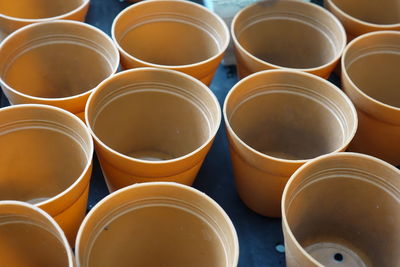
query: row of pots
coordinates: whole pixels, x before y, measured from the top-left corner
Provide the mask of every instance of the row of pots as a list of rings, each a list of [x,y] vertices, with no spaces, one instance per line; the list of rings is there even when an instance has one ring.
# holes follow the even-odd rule
[[[175,69],[189,74],[209,85],[229,38],[227,28],[219,19],[200,6],[180,1],[149,1],[129,7],[116,18],[113,29],[115,44],[103,33],[87,25],[68,21],[57,21],[31,25],[14,32],[0,46],[1,81],[3,89],[12,104],[29,103],[51,104],[71,111],[86,121],[88,127],[67,112],[48,106],[20,105],[2,109],[0,115],[4,164],[2,193],[6,198],[31,202],[47,211],[61,226],[72,244],[86,208],[94,138],[97,152],[110,192],[137,182],[152,181],[173,181],[191,185],[211,145],[221,120],[221,112],[216,98],[206,86],[190,76],[174,71],[145,68],[128,71],[112,76],[119,64],[118,47],[121,54],[121,64],[126,68],[145,66]],[[393,238],[387,241],[389,252],[376,249],[366,232],[371,229],[382,239],[391,236],[380,231],[376,221],[359,221],[359,216],[367,218],[377,216],[395,234],[399,230],[392,222],[398,220],[398,171],[377,159],[355,154],[336,154],[311,161],[316,156],[344,150],[353,138],[357,127],[357,114],[352,102],[337,88],[325,80],[309,74],[287,70],[276,70],[256,73],[240,81],[229,93],[225,101],[224,114],[237,187],[241,197],[251,209],[268,216],[280,216],[282,192],[289,177],[298,169],[287,186],[283,199],[283,224],[289,265],[317,265],[315,259],[325,264],[345,259],[351,262],[394,266],[398,261],[394,252],[399,240]],[[349,44],[342,59],[344,89],[356,106],[359,120],[358,131],[352,145],[359,151],[376,155],[396,165],[399,153],[397,149],[399,133],[396,121],[398,111],[396,100],[399,32],[379,32],[362,36]],[[322,47],[325,55],[316,60],[330,59],[330,63],[321,63],[325,70],[318,75],[326,77],[343,51],[346,38],[339,22],[326,11],[310,4],[290,1],[270,1],[252,6],[238,14],[237,21],[253,9],[257,12],[255,17],[263,23],[270,20],[259,19],[276,9],[277,21],[290,17],[284,24],[290,29],[294,20],[304,20],[302,33],[311,31],[309,37],[299,36],[295,43],[311,39]],[[213,230],[203,234],[212,240],[223,240],[211,249],[217,256],[204,263],[200,258],[197,265],[234,266],[237,262],[237,239],[229,219],[223,215],[218,215],[223,224],[225,236],[212,237]],[[182,33],[176,30],[167,36],[163,32],[171,33],[166,29],[180,29],[188,35],[191,42],[177,48],[183,54],[176,58],[175,45],[156,50],[144,42],[135,47],[131,41],[153,36],[178,40]],[[273,65],[249,71],[256,54],[254,49],[264,45],[255,41],[237,45],[238,71],[242,77]],[[258,36],[257,23],[248,23],[254,16],[250,15],[238,23],[240,36]],[[98,228],[107,235],[111,220],[100,215],[88,229],[100,240]],[[144,51],[143,59],[134,57],[122,47],[125,41],[128,48]],[[131,30],[135,23],[149,26],[151,32]],[[324,13],[323,28],[309,17]],[[299,54],[309,61],[309,51],[300,49],[285,61]],[[104,254],[105,248],[101,247],[100,256],[131,260],[127,255],[112,256]],[[153,26],[159,23],[160,16],[166,20],[166,25],[155,31]],[[81,262],[77,246],[78,265],[86,266],[92,260],[85,258]],[[133,193],[119,205],[127,205],[139,193]],[[330,223],[326,218],[338,209],[340,214]],[[86,237],[88,256],[95,241]],[[307,10],[307,16],[283,11],[290,10]],[[149,4],[158,16],[144,15]],[[164,10],[174,4],[173,20]],[[166,62],[147,63],[155,55]],[[331,27],[338,27],[323,36],[319,31]],[[302,170],[314,170],[318,173],[302,175]],[[349,196],[358,195],[356,206]],[[326,203],[320,205],[322,196],[328,196]],[[42,185],[32,191],[32,182]],[[119,215],[120,207],[109,207]],[[317,69],[293,66],[305,71]],[[155,199],[156,205],[170,206]],[[382,83],[390,90],[381,92]],[[314,25],[309,30],[303,28],[307,24]],[[104,236],[104,245],[112,242]],[[194,207],[187,203],[182,210]],[[162,260],[146,256],[145,260]],[[349,219],[349,224],[343,224],[343,218]],[[277,44],[269,50],[282,48]],[[184,19],[185,25],[175,26]],[[82,228],[91,220],[89,215]],[[212,35],[213,45],[207,43]],[[363,199],[369,204],[360,206]],[[188,45],[196,50],[185,50]],[[358,236],[349,235],[358,230]],[[235,36],[235,23],[231,29]]]

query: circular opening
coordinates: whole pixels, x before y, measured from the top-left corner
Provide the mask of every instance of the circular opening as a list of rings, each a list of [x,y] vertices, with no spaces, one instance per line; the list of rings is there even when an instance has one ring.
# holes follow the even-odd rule
[[[386,51],[384,48],[379,51],[375,51],[372,53],[367,53],[355,59],[345,66],[347,73],[352,81],[359,89],[372,98],[391,106],[400,108],[400,90],[399,92],[400,77],[399,73],[400,67],[400,48],[396,51]],[[397,40],[400,41],[399,35]]]
[[[82,5],[86,0],[67,0],[69,1],[61,0],[20,0],[16,1],[12,0],[2,0],[0,3],[0,14],[3,14],[7,16],[12,17],[23,19],[40,19],[54,17],[59,16],[72,11],[76,9]]]
[[[56,41],[52,42],[44,42],[40,45],[36,45],[20,54],[9,64],[6,72],[2,74],[4,82],[14,89],[24,94],[36,97],[49,98],[57,98],[68,97],[78,95],[94,88],[103,80],[107,77],[112,74],[112,68],[108,60],[104,56],[94,49],[85,44],[74,41]]]
[[[103,143],[112,149],[127,156],[143,160],[158,161],[174,159],[189,154],[204,144],[210,137],[215,126],[211,126],[209,120],[213,121],[215,119],[205,116],[207,111],[195,104],[198,99],[186,98],[182,92],[175,92],[167,88],[157,90],[158,84],[152,83],[138,89],[127,91],[105,103],[104,98],[100,106],[95,107],[89,118],[93,132]]]
[[[333,257],[334,257],[334,260],[338,262],[342,262],[344,259],[343,255],[340,253],[335,253]]]
[[[183,209],[169,205],[159,205],[155,204],[128,211],[109,222],[97,235],[91,247],[87,266],[159,266],[212,266],[219,267],[228,265],[225,249],[217,233],[209,223],[193,213]]]
[[[343,145],[345,136],[341,133],[342,125],[334,113],[319,102],[311,98],[300,95],[283,90],[271,90],[246,99],[239,104],[232,113],[229,120],[231,127],[238,137],[254,149],[264,154],[275,157],[290,160],[301,160],[313,158],[336,150]]]
[[[9,199],[37,203],[44,201],[57,195],[65,190],[75,182],[78,177],[80,177],[88,163],[88,158],[81,144],[71,137],[72,133],[68,132],[61,126],[56,125],[46,121],[42,124],[38,123],[25,121],[13,124],[14,125],[12,129],[0,127],[1,132],[0,145],[2,151],[0,158],[3,167],[0,173],[0,200],[5,200]]]
[[[227,28],[221,19],[200,5],[193,3],[181,1],[154,1],[148,2],[146,1],[132,6],[123,11],[114,21],[113,28],[113,36],[122,51],[136,60],[141,61],[141,64],[147,64],[153,66],[186,66],[199,63],[213,59],[222,53],[226,48],[229,42],[229,33]]]
[[[33,223],[29,221],[14,221],[12,222],[2,222],[0,225],[0,256],[2,265],[7,266],[69,266],[68,255],[63,243],[53,234],[45,228]],[[10,216],[8,213],[8,219]]]
[[[353,17],[366,22],[377,24],[396,24],[400,23],[400,6],[398,0],[384,0],[376,1],[354,0],[331,0],[336,6],[344,12]]]

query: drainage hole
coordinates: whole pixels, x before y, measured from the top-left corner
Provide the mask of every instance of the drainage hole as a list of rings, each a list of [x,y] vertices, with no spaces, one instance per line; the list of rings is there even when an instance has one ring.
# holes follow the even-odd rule
[[[285,246],[282,244],[278,244],[275,246],[275,250],[279,253],[284,253],[285,251]]]
[[[342,262],[344,258],[342,254],[340,253],[335,253],[337,254],[333,254],[335,255],[333,256],[335,261],[340,262]]]

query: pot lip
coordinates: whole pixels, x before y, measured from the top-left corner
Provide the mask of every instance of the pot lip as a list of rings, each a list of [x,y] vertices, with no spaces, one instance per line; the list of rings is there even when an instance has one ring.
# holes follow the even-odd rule
[[[233,259],[232,266],[237,266],[239,257],[239,243],[238,239],[237,232],[232,221],[224,209],[213,199],[205,193],[201,192],[201,191],[190,186],[185,185],[174,182],[153,182],[149,183],[137,183],[120,189],[108,195],[98,202],[89,212],[85,217],[79,228],[76,239],[75,244],[76,249],[75,254],[76,261],[78,266],[80,266],[80,258],[81,258],[79,246],[80,246],[81,238],[88,222],[91,218],[93,213],[97,212],[98,209],[105,203],[112,199],[119,194],[123,194],[127,191],[135,190],[136,188],[169,187],[174,187],[180,190],[190,191],[193,194],[206,199],[208,203],[212,204],[218,211],[219,214],[223,217],[229,228],[229,230],[233,237],[234,245],[233,243],[234,249],[231,253],[234,255]]]
[[[347,95],[335,85],[324,79],[320,77],[313,74],[308,73],[295,70],[287,69],[273,69],[254,73],[244,78],[234,85],[228,93],[225,99],[223,107],[223,114],[226,127],[228,130],[240,144],[253,153],[263,158],[287,164],[303,164],[318,157],[307,159],[293,160],[280,158],[266,154],[260,152],[244,142],[236,133],[232,128],[230,124],[229,120],[227,116],[227,108],[228,102],[235,88],[239,87],[243,83],[252,78],[258,76],[268,75],[276,73],[283,73],[293,75],[302,75],[306,77],[316,79],[320,82],[324,83],[328,86],[332,87],[337,93],[341,95],[351,109],[354,120],[354,126],[350,134],[343,144],[339,147],[333,151],[326,154],[331,155],[344,150],[349,144],[354,137],[356,133],[358,122],[357,112],[356,109]]]
[[[374,31],[376,32],[372,32],[361,35],[351,41],[346,47],[343,53],[343,55],[341,61],[342,77],[345,77],[347,81],[348,80],[351,85],[352,88],[359,94],[369,101],[372,102],[380,107],[398,112],[400,112],[400,107],[393,106],[380,101],[374,98],[373,98],[367,94],[356,85],[350,77],[350,76],[347,71],[347,67],[345,66],[345,62],[344,62],[348,52],[352,47],[354,44],[361,40],[376,36],[389,34],[398,36],[400,41],[400,32],[398,31]]]
[[[13,200],[2,200],[4,201],[0,201],[0,205],[21,206],[25,207],[25,208],[33,210],[38,213],[51,223],[54,228],[59,236],[58,238],[61,243],[62,243],[67,255],[68,261],[68,266],[70,267],[74,267],[74,257],[68,241],[63,231],[56,221],[46,212],[36,206],[25,202]]]
[[[267,61],[261,59],[253,55],[244,48],[239,42],[235,33],[235,28],[236,22],[241,14],[245,12],[248,9],[258,4],[257,2],[252,4],[245,8],[239,11],[234,17],[231,24],[231,37],[235,46],[237,46],[241,52],[245,53],[250,58],[263,66],[268,65],[274,68],[283,69],[287,69],[308,72],[315,72],[325,68],[333,64],[339,60],[346,46],[347,40],[347,36],[344,28],[341,22],[331,13],[327,10],[320,6],[313,3],[303,1],[289,0],[282,0],[280,1],[291,2],[300,5],[307,6],[311,6],[328,16],[334,21],[338,28],[343,39],[343,41],[340,45],[340,49],[332,59],[322,65],[310,68],[293,68],[277,65]]]
[[[284,189],[282,196],[281,204],[282,218],[282,223],[283,227],[293,243],[294,243],[296,248],[301,251],[304,256],[310,261],[314,264],[319,267],[324,267],[316,260],[303,248],[295,237],[288,223],[286,214],[285,209],[285,205],[289,188],[298,175],[304,170],[317,163],[331,158],[343,157],[360,158],[367,160],[374,161],[377,163],[382,164],[385,168],[389,168],[395,171],[400,174],[400,172],[397,168],[390,164],[384,161],[372,156],[364,154],[352,152],[340,152],[338,153],[322,155],[306,163],[298,168],[291,176],[287,182]]]
[[[190,1],[178,0],[150,0],[146,1],[142,1],[128,7],[121,11],[114,19],[111,28],[111,35],[114,42],[121,54],[130,59],[136,61],[145,66],[157,68],[163,68],[168,69],[181,70],[189,68],[197,67],[201,65],[206,64],[215,60],[224,54],[228,47],[230,42],[230,34],[229,29],[225,22],[216,14],[205,7],[199,4]],[[134,8],[139,7],[143,5],[148,5],[153,3],[151,2],[174,2],[174,3],[187,5],[196,8],[201,9],[207,12],[217,20],[218,20],[224,30],[224,34],[226,39],[222,46],[219,47],[219,51],[212,56],[204,60],[197,62],[189,64],[177,65],[167,65],[152,63],[138,58],[132,55],[123,49],[120,44],[115,35],[115,31],[116,25],[119,19],[123,16],[130,10]]]
[[[87,127],[91,135],[96,142],[102,147],[113,154],[124,159],[133,162],[142,163],[152,165],[166,165],[172,163],[181,161],[190,158],[210,144],[215,137],[219,129],[222,120],[221,109],[217,98],[213,92],[207,86],[197,79],[187,74],[174,70],[164,69],[149,67],[141,67],[139,68],[131,69],[120,72],[106,79],[100,83],[89,97],[85,109],[85,119]],[[218,113],[214,129],[211,129],[209,136],[202,144],[192,151],[182,156],[181,156],[167,160],[157,161],[146,160],[132,157],[126,155],[110,147],[106,144],[97,136],[93,130],[88,116],[89,110],[94,98],[104,85],[121,76],[126,76],[136,72],[149,72],[147,71],[158,72],[166,72],[175,75],[180,75],[203,88],[206,93],[212,98]]]
[[[32,23],[45,22],[53,20],[63,19],[69,16],[79,12],[81,11],[89,5],[90,1],[91,0],[84,0],[80,1],[82,2],[79,6],[65,13],[56,16],[41,18],[34,19],[28,18],[23,18],[15,17],[3,14],[0,13],[0,18],[3,17],[9,20],[26,23]]]
[[[4,47],[8,40],[19,34],[27,29],[38,27],[42,27],[43,25],[54,24],[66,24],[75,25],[79,27],[84,27],[91,31],[95,31],[98,35],[99,34],[108,41],[113,50],[112,52],[116,58],[115,62],[106,78],[111,76],[117,72],[119,65],[120,57],[119,52],[116,46],[113,41],[109,36],[99,29],[91,25],[82,22],[71,20],[48,20],[50,21],[45,21],[26,25],[26,26],[20,28],[8,35],[0,44],[0,51]],[[45,103],[50,103],[60,101],[64,101],[76,99],[89,95],[92,93],[95,87],[81,93],[75,95],[64,97],[47,98],[29,95],[18,90],[9,85],[3,78],[3,75],[0,75],[0,84],[4,85],[9,90],[15,94],[20,96],[26,98],[30,99],[34,101],[39,101]]]
[[[83,129],[88,140],[89,149],[88,153],[87,162],[80,175],[75,179],[73,183],[61,192],[43,201],[39,202],[33,205],[40,208],[52,202],[65,196],[71,192],[84,178],[87,173],[91,167],[93,158],[94,148],[93,140],[85,124],[75,115],[67,111],[60,108],[49,105],[39,104],[20,104],[1,108],[0,112],[9,110],[14,109],[27,109],[25,108],[34,109],[44,109],[53,110],[54,112],[63,113],[63,116],[67,116],[71,119],[78,123]]]
[[[377,27],[383,29],[381,30],[388,29],[395,27],[400,27],[400,22],[398,23],[385,24],[381,24],[370,22],[364,21],[353,16],[349,14],[343,10],[338,7],[332,0],[324,0],[326,1],[330,4],[333,9],[342,16],[349,20],[353,22],[371,27]]]

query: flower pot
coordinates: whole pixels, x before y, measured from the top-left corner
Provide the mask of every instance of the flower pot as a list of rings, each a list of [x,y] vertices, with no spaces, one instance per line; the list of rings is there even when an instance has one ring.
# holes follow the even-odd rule
[[[359,126],[353,142],[350,144],[349,149],[356,152],[372,155],[395,165],[400,165],[400,94],[399,90],[400,80],[399,72],[400,68],[400,32],[390,31],[383,31],[366,34],[355,39],[347,46],[343,55],[342,62],[342,82],[343,88],[350,98],[356,107],[359,119]]]
[[[138,182],[161,181],[173,181],[188,185],[192,184],[212,143],[220,124],[221,116],[220,108],[217,100],[213,93],[201,82],[185,74],[176,71],[151,68],[139,68],[119,73],[101,83],[94,91],[88,102],[85,115],[87,124],[95,141],[97,154],[110,192]]]
[[[0,45],[0,82],[4,93],[12,104],[27,104],[32,103],[53,105],[67,110],[82,118],[87,99],[93,89],[103,80],[117,71],[119,60],[118,51],[111,39],[106,34],[94,27],[84,23],[69,21],[51,21],[30,25],[16,31],[5,39]]]
[[[197,190],[190,187],[174,183],[156,183],[136,184],[117,191],[103,199],[91,210],[81,226],[76,243],[76,257],[78,266],[195,266],[226,267],[237,266],[239,250],[238,240],[235,229],[229,218],[220,206],[210,198]]]
[[[229,43],[229,31],[222,19],[201,5],[189,1],[171,0],[155,0],[153,1],[144,1],[133,5],[127,8],[116,17],[112,26],[112,36],[117,45],[121,55],[121,64],[123,68],[128,69],[140,67],[153,67],[177,70],[188,74],[200,80],[207,85],[209,85]]]
[[[267,0],[258,2],[243,9],[237,13],[232,22],[231,29],[232,38],[234,42],[238,74],[242,78],[259,71],[280,68],[288,68],[303,71],[327,78],[336,66],[346,44],[346,35],[343,26],[332,14],[317,5],[302,1],[285,0],[279,1]]]
[[[0,109],[0,146],[2,151],[0,158],[2,165],[0,176],[0,200],[15,200],[28,202],[35,205],[50,214],[61,227],[72,245],[77,231],[86,211],[90,178],[92,166],[93,142],[89,132],[80,119],[70,113],[55,107],[43,105],[17,105]]]
[[[316,76],[302,72],[286,70],[271,70],[254,74],[244,79],[234,86],[228,94],[224,104],[224,116],[231,157],[237,190],[244,203],[252,210],[265,216],[280,217],[280,201],[285,184],[294,171],[307,161],[321,155],[345,150],[355,133],[357,126],[357,117],[355,108],[348,97],[337,87],[325,80]]]
[[[307,163],[295,172],[288,182],[283,195],[282,204],[282,221],[285,240],[286,262],[288,267],[301,266],[398,266],[400,262],[398,251],[400,241],[400,171],[387,163],[367,155],[352,153],[338,153],[333,155],[323,156]]]

